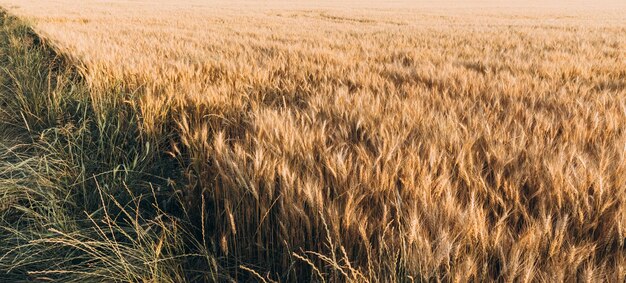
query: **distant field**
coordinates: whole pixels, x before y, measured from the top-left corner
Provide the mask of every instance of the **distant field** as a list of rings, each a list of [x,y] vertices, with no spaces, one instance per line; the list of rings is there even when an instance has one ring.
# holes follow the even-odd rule
[[[125,281],[206,281],[219,280],[378,282],[495,280],[512,281],[625,281],[626,271],[626,3],[559,1],[549,3],[485,1],[456,2],[396,1],[336,2],[324,1],[138,1],[0,0],[0,6],[25,21],[51,50],[51,58],[63,58],[75,87],[64,87],[41,100],[45,107],[3,106],[0,116],[13,119],[1,139],[11,140],[16,123],[36,148],[53,149],[64,177],[52,182],[67,202],[81,230],[60,224],[52,231],[38,216],[26,226],[13,215],[34,210],[31,197],[0,193],[1,227],[16,236],[0,237],[0,245],[15,247],[0,250],[0,280],[4,274],[70,280],[107,279],[123,276]],[[35,245],[60,244],[69,248],[53,252],[60,258],[75,257],[56,265],[38,266],[35,258],[14,252]],[[11,83],[17,76],[6,75],[4,102],[17,92],[29,101],[28,91]],[[0,161],[0,176],[12,176],[17,164],[13,156]],[[41,89],[60,83],[57,67],[41,78]],[[144,199],[155,198],[149,213],[140,212]],[[123,262],[124,253],[146,255],[136,261]],[[22,236],[24,227],[39,227],[30,238]],[[72,98],[62,104],[50,102],[70,92]],[[23,46],[17,35],[6,46]],[[136,242],[128,230],[149,240]],[[101,198],[92,203],[85,200],[90,194]]]

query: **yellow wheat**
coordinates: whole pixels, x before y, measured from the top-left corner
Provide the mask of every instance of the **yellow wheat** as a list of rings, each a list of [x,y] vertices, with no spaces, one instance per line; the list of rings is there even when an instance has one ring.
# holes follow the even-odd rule
[[[446,2],[402,1],[396,2],[220,1],[78,1],[0,0],[1,5],[33,22],[36,30],[62,52],[74,57],[102,107],[121,99],[139,108],[145,139],[172,136],[169,152],[186,166],[186,205],[191,209],[206,209],[206,239],[219,244],[218,253],[243,260],[247,264],[232,263],[264,280],[299,264],[313,279],[382,281],[437,278],[445,280],[494,279],[513,281],[605,280],[623,283],[626,253],[626,5],[618,1],[582,2]],[[125,98],[103,97],[114,86],[119,86]]]

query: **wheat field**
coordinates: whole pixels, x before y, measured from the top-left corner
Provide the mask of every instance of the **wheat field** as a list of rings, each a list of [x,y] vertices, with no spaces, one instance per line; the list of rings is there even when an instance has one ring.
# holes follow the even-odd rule
[[[136,151],[137,156],[155,155],[129,172],[159,164],[169,164],[134,181],[97,182],[82,186],[86,193],[116,196],[118,191],[141,195],[133,186],[154,190],[153,179],[167,179],[154,197],[161,214],[146,223],[160,223],[152,243],[128,244],[102,231],[108,243],[78,249],[90,255],[84,263],[33,268],[17,259],[5,265],[0,257],[0,268],[23,271],[33,278],[65,278],[68,273],[102,281],[328,281],[332,282],[487,281],[525,282],[596,281],[624,282],[626,271],[626,3],[603,1],[510,2],[488,1],[453,2],[401,1],[332,2],[328,1],[140,1],[0,0],[0,6],[27,22],[43,41],[68,59],[81,75],[96,126],[137,121],[131,137],[104,139],[107,154],[89,173],[104,174],[119,156]],[[51,236],[37,236],[24,244],[60,244],[74,248],[83,246],[72,229],[55,228]],[[96,202],[89,215],[119,203],[119,219],[140,216],[139,208],[128,213],[123,202]],[[107,227],[140,230],[140,221],[115,221],[106,214]],[[145,271],[120,255],[145,252]],[[85,178],[85,174],[66,173],[69,179]],[[67,156],[77,156],[74,150],[61,146]],[[113,259],[103,260],[108,246]]]

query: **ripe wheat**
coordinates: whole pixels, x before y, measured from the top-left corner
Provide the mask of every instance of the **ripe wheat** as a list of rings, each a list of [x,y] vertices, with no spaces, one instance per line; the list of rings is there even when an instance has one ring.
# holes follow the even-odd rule
[[[35,30],[59,50],[73,58],[87,80],[98,112],[115,103],[129,103],[140,112],[142,140],[169,140],[160,147],[186,168],[178,181],[186,211],[202,230],[200,241],[214,251],[225,269],[264,279],[354,281],[402,281],[410,279],[537,281],[589,280],[624,282],[626,271],[626,16],[626,5],[618,2],[564,4],[477,2],[470,3],[392,2],[294,2],[118,1],[70,1],[0,0],[0,4],[33,23]],[[127,96],[107,97],[108,90],[119,86]]]

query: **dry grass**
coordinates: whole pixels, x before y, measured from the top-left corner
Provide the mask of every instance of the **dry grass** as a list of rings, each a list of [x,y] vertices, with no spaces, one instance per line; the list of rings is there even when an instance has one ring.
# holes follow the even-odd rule
[[[222,271],[235,278],[255,278],[259,280],[395,281],[440,279],[446,281],[486,280],[521,281],[624,281],[626,272],[626,15],[626,5],[615,2],[565,6],[563,2],[531,8],[532,3],[504,6],[491,2],[462,4],[406,3],[328,3],[235,2],[224,4],[197,1],[148,3],[132,1],[100,2],[0,0],[0,4],[33,22],[35,30],[76,61],[88,83],[95,113],[106,113],[113,105],[130,104],[140,119],[139,141],[153,143],[176,158],[184,171],[176,182],[184,203],[181,208],[198,230],[196,239],[217,257]],[[125,90],[126,95],[107,96],[111,89]]]

